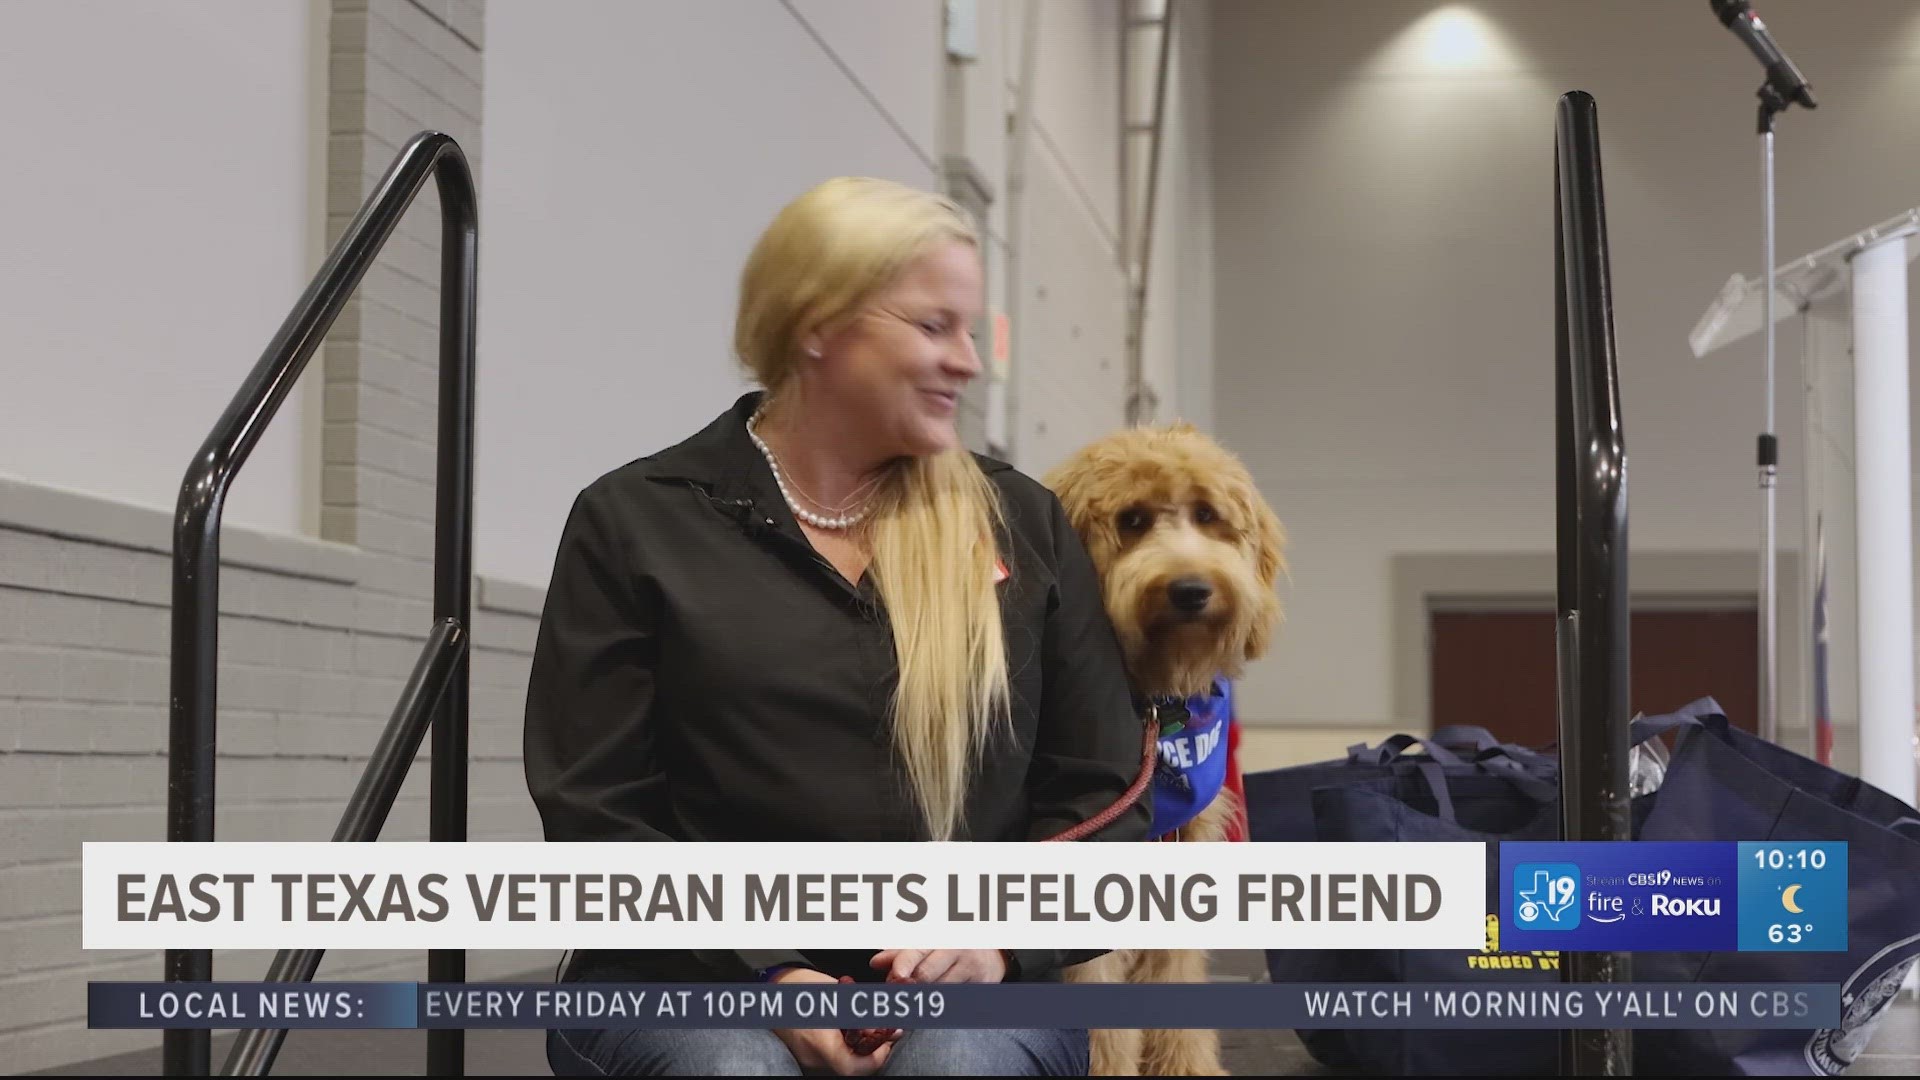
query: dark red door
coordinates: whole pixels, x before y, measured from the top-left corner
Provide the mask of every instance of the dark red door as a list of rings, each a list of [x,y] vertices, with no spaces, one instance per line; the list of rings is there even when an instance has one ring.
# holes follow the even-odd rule
[[[1502,739],[1537,746],[1557,741],[1555,617],[1551,613],[1503,612],[1437,612],[1431,615],[1431,704],[1434,725],[1469,724],[1484,727]],[[1752,610],[1635,611],[1631,620],[1630,712],[1660,713],[1673,710],[1701,696],[1715,696],[1736,725],[1753,731],[1758,698],[1757,613]]]

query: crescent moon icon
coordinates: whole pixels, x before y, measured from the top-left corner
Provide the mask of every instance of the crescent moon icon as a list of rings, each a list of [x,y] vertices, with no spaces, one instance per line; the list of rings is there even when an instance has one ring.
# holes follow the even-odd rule
[[[1783,891],[1781,898],[1783,905],[1789,912],[1797,914],[1802,913],[1803,909],[1797,905],[1795,897],[1797,892],[1802,886],[1798,884],[1793,884],[1786,887]]]

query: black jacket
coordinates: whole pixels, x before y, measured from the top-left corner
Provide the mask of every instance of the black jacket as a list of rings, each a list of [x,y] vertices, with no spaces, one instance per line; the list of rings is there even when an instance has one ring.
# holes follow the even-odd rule
[[[561,539],[531,668],[525,724],[526,775],[549,841],[907,841],[927,839],[889,742],[888,706],[898,677],[891,631],[870,578],[852,585],[807,543],[744,426],[759,398],[750,393],[693,438],[603,476],[578,495]],[[1141,743],[1116,636],[1106,615],[1094,567],[1053,494],[1005,463],[978,458],[1000,492],[1007,524],[1000,546],[1011,575],[1000,587],[1013,699],[1011,735],[991,742],[966,802],[963,840],[1040,840],[1109,806],[1138,774]],[[796,952],[603,951],[576,953],[568,978],[607,981],[735,981],[779,963],[798,962],[865,980],[872,951],[904,944],[876,939],[873,950]],[[1044,980],[1098,952],[1015,951],[1011,978]],[[1098,836],[1103,840],[1144,840],[1149,808],[1139,804]]]

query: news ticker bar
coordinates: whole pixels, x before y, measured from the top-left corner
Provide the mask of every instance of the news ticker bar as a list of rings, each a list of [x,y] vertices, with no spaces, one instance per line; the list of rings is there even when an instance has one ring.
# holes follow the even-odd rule
[[[1830,984],[1160,984],[783,984],[624,984],[347,982],[304,984],[245,982],[92,982],[87,985],[89,1028],[512,1029],[524,1028],[659,1029],[823,1027],[971,1028],[1425,1029],[1430,1028],[1537,1029],[1605,1028],[1816,1029],[1840,1026],[1841,988]]]

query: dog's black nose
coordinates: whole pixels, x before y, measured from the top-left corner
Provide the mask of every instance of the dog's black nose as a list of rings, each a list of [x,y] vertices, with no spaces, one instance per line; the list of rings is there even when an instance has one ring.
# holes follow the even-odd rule
[[[1213,592],[1212,586],[1202,578],[1194,577],[1185,577],[1172,581],[1168,587],[1169,601],[1176,610],[1188,614],[1197,614],[1205,609]]]

